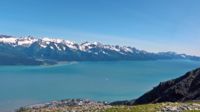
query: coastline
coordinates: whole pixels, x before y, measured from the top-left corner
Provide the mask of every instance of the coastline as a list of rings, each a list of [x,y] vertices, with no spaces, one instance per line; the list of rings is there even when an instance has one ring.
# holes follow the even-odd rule
[[[195,112],[200,112],[200,103],[199,101],[181,102],[167,102],[159,103],[151,104],[153,103],[148,104],[134,105],[112,105],[111,103],[94,101],[87,99],[66,99],[64,100],[56,101],[52,101],[47,103],[31,105],[22,107],[16,110],[15,112]]]

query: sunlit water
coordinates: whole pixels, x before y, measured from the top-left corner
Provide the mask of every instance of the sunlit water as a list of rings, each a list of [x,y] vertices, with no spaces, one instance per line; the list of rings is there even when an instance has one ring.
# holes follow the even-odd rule
[[[159,60],[160,61],[121,61],[113,62],[115,61],[107,62],[77,62],[62,64],[51,66],[0,66],[0,111],[10,111],[15,109],[21,106],[33,104],[37,103],[41,103],[49,101],[70,98],[86,98],[94,100],[107,101],[121,100],[128,99],[132,99],[136,98],[141,95],[145,92],[151,89],[160,82],[177,77],[184,74],[186,72],[195,68],[200,67],[200,62],[196,61],[182,60],[167,60],[163,61]]]

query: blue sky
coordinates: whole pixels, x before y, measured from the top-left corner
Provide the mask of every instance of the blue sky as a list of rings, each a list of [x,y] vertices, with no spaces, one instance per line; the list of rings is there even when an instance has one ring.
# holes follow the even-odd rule
[[[0,34],[4,34],[18,36],[25,36],[30,35],[40,37],[46,37],[63,38],[77,42],[92,41],[90,42],[97,41],[109,44],[116,44],[132,46],[137,48],[155,52],[162,51],[175,51],[179,53],[186,53],[200,56],[200,1],[198,0],[0,0]]]

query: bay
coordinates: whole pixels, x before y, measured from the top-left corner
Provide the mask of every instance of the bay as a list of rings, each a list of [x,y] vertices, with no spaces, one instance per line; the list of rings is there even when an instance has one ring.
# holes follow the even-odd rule
[[[0,66],[0,111],[11,111],[22,106],[27,105],[46,102],[53,100],[57,100],[69,98],[80,98],[96,100],[103,101],[110,101],[108,102],[119,100],[133,99],[138,97],[144,93],[151,89],[162,81],[164,81],[178,77],[182,75],[186,72],[196,68],[200,66],[200,61],[182,60],[154,60],[152,61],[120,61],[98,62],[72,62],[64,63],[56,65],[48,66]]]

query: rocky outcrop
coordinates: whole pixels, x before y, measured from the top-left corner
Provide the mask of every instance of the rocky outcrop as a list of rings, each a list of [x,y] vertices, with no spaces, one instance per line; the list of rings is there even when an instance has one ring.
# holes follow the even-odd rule
[[[166,103],[162,104],[162,105],[161,109],[158,110],[161,110],[157,112],[178,112],[193,111],[197,111],[198,110],[199,112],[200,108],[200,104],[196,103]]]
[[[105,102],[98,102],[86,99],[67,99],[65,100],[57,101],[53,101],[48,103],[32,105],[20,108],[21,109],[16,110],[16,112],[101,112],[106,109],[112,107]]]
[[[143,104],[150,103],[167,102],[182,102],[187,101],[200,100],[200,68],[193,70],[178,78],[164,82],[161,82],[158,86],[154,88],[150,91],[146,93],[137,99],[133,102],[130,102],[130,104]]]

